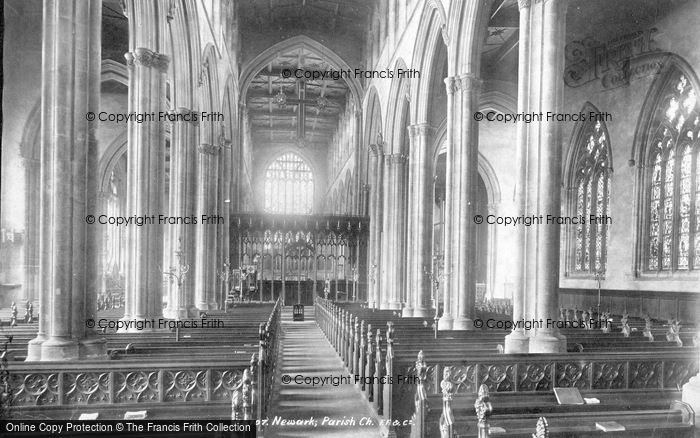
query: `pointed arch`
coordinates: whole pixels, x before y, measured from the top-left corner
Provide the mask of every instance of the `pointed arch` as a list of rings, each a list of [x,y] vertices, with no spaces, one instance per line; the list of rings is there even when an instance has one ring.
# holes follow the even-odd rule
[[[301,47],[312,52],[329,61],[335,69],[342,70],[351,70],[348,64],[338,55],[332,50],[321,43],[305,35],[298,35],[275,44],[262,52],[250,61],[246,63],[242,70],[240,83],[241,87],[241,100],[245,101],[249,85],[258,72],[277,57],[278,53],[293,50]],[[362,85],[352,76],[345,79],[349,87],[356,107],[360,107],[362,100]]]
[[[488,29],[488,23],[491,1],[453,0],[450,4],[447,27],[447,31],[450,37],[448,57],[449,76],[470,72],[479,75],[480,71],[482,48]]]
[[[198,80],[196,67],[200,59],[199,45],[200,37],[198,26],[198,12],[193,0],[180,0],[177,7],[171,8],[169,13],[173,14],[173,20],[168,28],[170,41],[171,55],[171,66],[173,74],[173,83],[171,98],[175,108],[185,108],[191,110],[195,102],[195,92]]]
[[[593,276],[605,273],[607,264],[607,250],[609,231],[609,224],[587,220],[592,215],[602,217],[610,215],[610,196],[613,165],[610,139],[605,121],[590,119],[576,123],[573,131],[562,178],[566,185],[567,193],[565,207],[569,217],[577,217],[587,219],[566,227],[565,259],[567,275],[576,275]],[[601,113],[591,102],[586,102],[581,110],[583,114]]]
[[[430,87],[434,80],[435,67],[439,50],[439,44],[444,44],[446,50],[448,45],[447,19],[444,9],[440,1],[430,0],[425,3],[422,11],[412,58],[417,69],[423,73],[419,79],[413,83],[411,93],[415,98],[415,103],[412,107],[413,112],[410,117],[418,123],[428,122],[428,115],[431,93]]]
[[[638,223],[635,255],[637,272],[674,274],[700,270],[700,103],[698,98],[700,83],[693,69],[681,58],[675,55],[667,55],[663,70],[652,85],[647,95],[637,128],[631,164],[637,163],[637,211]]]
[[[360,168],[358,169],[359,173],[357,176],[363,184],[369,184],[370,178],[369,173],[373,170],[368,168],[370,150],[369,145],[376,143],[378,134],[383,134],[382,120],[382,112],[381,105],[376,88],[372,85],[366,94],[363,108],[364,124],[363,122],[364,131],[363,136],[364,140],[363,145],[365,146],[361,152],[362,159]]]
[[[215,47],[210,43],[204,48],[201,64],[201,69],[199,74],[200,94],[200,110],[203,112],[213,112],[217,111],[221,108],[219,104],[219,91],[217,57]],[[215,131],[215,124],[211,122],[204,122],[200,124],[200,136],[202,144],[213,144],[218,135]]]
[[[387,111],[385,124],[387,132],[385,138],[387,143],[391,149],[391,153],[400,153],[407,154],[406,150],[408,141],[406,141],[407,133],[405,128],[411,124],[410,117],[410,106],[409,83],[407,79],[403,78],[398,79],[396,78],[392,81],[387,108],[393,109],[393,111]],[[394,66],[394,72],[398,69],[407,69],[406,64],[402,58],[398,58]],[[390,152],[385,150],[385,154]]]

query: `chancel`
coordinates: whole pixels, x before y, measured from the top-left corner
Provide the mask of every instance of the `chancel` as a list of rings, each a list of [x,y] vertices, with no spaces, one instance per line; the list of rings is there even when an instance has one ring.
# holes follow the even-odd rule
[[[5,0],[4,7],[0,242],[0,418],[13,421],[0,435],[84,430],[110,433],[111,420],[130,420],[132,436],[232,432],[269,437],[516,437],[578,436],[693,437],[700,408],[700,48],[700,1],[683,0]]]

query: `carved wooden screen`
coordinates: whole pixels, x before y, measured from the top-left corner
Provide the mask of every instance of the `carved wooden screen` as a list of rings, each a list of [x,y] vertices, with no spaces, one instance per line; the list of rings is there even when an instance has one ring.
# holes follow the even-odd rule
[[[366,285],[358,280],[366,278],[366,252],[368,233],[368,221],[364,218],[335,218],[331,221],[324,217],[310,220],[306,217],[298,221],[282,219],[278,222],[268,217],[245,215],[243,220],[234,219],[231,231],[231,258],[234,267],[239,263],[256,265],[258,273],[257,280],[258,294],[261,290],[263,300],[273,300],[281,296],[309,304],[313,296],[324,296],[326,284],[329,285],[329,298],[341,300],[363,300],[366,296]],[[259,295],[254,294],[253,299],[258,299]],[[296,301],[286,302],[293,305]]]

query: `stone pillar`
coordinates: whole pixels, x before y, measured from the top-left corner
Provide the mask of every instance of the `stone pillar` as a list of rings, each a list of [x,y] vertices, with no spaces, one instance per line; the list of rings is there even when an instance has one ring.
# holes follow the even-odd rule
[[[448,163],[453,164],[448,172],[454,176],[452,193],[447,199],[450,223],[451,238],[445,243],[451,247],[452,261],[452,271],[450,277],[454,319],[452,329],[457,330],[466,330],[473,329],[473,318],[475,293],[476,237],[476,226],[473,220],[474,214],[474,199],[476,199],[476,183],[478,175],[478,127],[472,115],[478,108],[478,92],[482,81],[473,74],[467,73],[459,76],[456,80],[457,90],[455,94],[453,119],[460,122],[455,124],[458,135],[453,141],[451,149],[448,145]]]
[[[382,159],[384,165],[382,191],[382,213],[381,217],[382,221],[381,227],[382,231],[381,237],[380,264],[380,268],[381,276],[379,284],[379,309],[388,309],[390,297],[395,296],[392,290],[395,286],[392,276],[392,272],[394,264],[392,247],[395,243],[391,240],[393,235],[393,220],[392,215],[395,214],[392,203],[393,199],[393,195],[392,191],[394,176],[394,168],[391,163],[390,154],[383,154]]]
[[[163,133],[162,123],[156,120],[143,123],[128,122],[127,207],[127,216],[150,216],[152,221],[148,225],[127,228],[127,254],[125,304],[125,320],[143,320],[148,321],[162,317],[162,294],[163,276],[161,270],[163,255],[164,227],[158,224],[158,214],[162,213],[165,139]],[[129,112],[158,114],[162,109],[165,92],[165,75],[169,61],[168,57],[143,47],[139,47],[125,55],[129,72]],[[129,18],[138,21],[142,16]]]
[[[222,272],[230,265],[230,235],[229,233],[231,206],[232,164],[232,140],[227,139],[222,129],[222,133],[219,139],[219,143],[222,149],[220,166],[218,210],[219,214],[224,218],[223,222],[217,225],[217,241],[219,252],[218,263],[216,269],[217,273]],[[224,310],[227,291],[225,280],[219,279],[220,284],[219,293],[216,300],[219,309]],[[228,264],[225,269],[224,264]]]
[[[39,274],[40,244],[39,239],[41,223],[40,212],[40,200],[38,194],[41,194],[41,170],[39,157],[33,157],[24,156],[23,160],[26,185],[25,190],[25,234],[24,267],[25,283],[23,289],[23,297],[25,301],[20,305],[23,310],[27,301],[33,303],[36,307],[36,300],[39,298],[41,289],[41,282]],[[34,313],[38,314],[38,308],[34,307]]]
[[[395,224],[394,229],[394,234],[391,241],[394,253],[393,263],[395,287],[392,290],[394,295],[389,304],[391,308],[402,309],[403,305],[405,309],[402,316],[412,316],[412,307],[407,300],[406,292],[407,288],[406,279],[407,265],[406,261],[407,257],[407,224],[408,214],[407,210],[408,200],[408,156],[401,154],[392,154],[391,158],[394,163],[395,171],[394,190],[395,194],[394,201],[394,210],[393,219]]]
[[[433,128],[426,123],[409,126],[412,144],[411,151],[411,168],[413,172],[411,185],[413,190],[408,210],[413,224],[411,233],[408,237],[408,242],[414,243],[408,254],[409,260],[409,287],[413,289],[413,317],[426,317],[433,316],[434,311],[431,307],[431,282],[426,272],[431,271],[433,196],[432,198],[433,178],[430,170],[432,166],[432,157],[429,151]]]
[[[413,127],[412,125],[406,128],[406,135],[408,139],[408,160],[407,173],[408,177],[406,187],[407,196],[406,207],[406,238],[404,238],[405,252],[404,287],[403,291],[404,295],[404,305],[402,312],[402,317],[413,317],[416,287],[414,280],[415,271],[414,267],[416,260],[416,244],[415,219],[416,212],[414,209],[415,205],[416,181],[416,172],[415,168],[417,164]]]
[[[530,71],[535,73],[529,78],[530,90],[527,112],[560,113],[563,106],[563,89],[565,27],[567,0],[544,0],[530,6]],[[561,177],[562,149],[560,123],[545,120],[528,125],[528,163],[533,163],[534,170],[528,173],[528,194],[526,210],[541,214],[559,216],[561,207]],[[560,241],[560,226],[540,226],[527,228],[526,233],[534,234],[533,239],[528,238],[526,247],[528,258],[534,261],[535,268],[526,272],[535,277],[535,284],[527,283],[526,296],[536,299],[536,319],[558,319],[557,303],[559,282]],[[536,330],[530,341],[530,353],[553,353],[566,351],[565,339],[556,329],[544,327]],[[534,240],[535,245],[529,246],[530,240]],[[528,196],[534,192],[535,196]]]
[[[215,295],[216,291],[216,225],[198,222],[196,234],[195,281],[196,307],[203,311],[216,309]],[[209,144],[201,144],[198,149],[197,208],[198,221],[204,215],[218,215],[216,200],[218,155],[220,151],[219,145]]]
[[[382,242],[382,270],[383,274],[382,281],[382,309],[400,310],[402,306],[402,299],[401,294],[405,284],[405,252],[406,206],[405,182],[407,157],[401,154],[391,154],[386,157],[385,166],[387,177],[385,183],[385,195],[384,228]],[[383,262],[386,255],[386,263]]]
[[[368,282],[369,286],[368,305],[371,309],[379,306],[380,275],[379,274],[379,269],[381,257],[381,252],[382,208],[382,194],[384,158],[382,144],[370,144],[370,157],[368,165],[370,193],[369,213],[370,221]]]
[[[88,215],[97,215],[97,143],[95,137],[96,123],[87,120],[86,114],[99,112],[101,45],[101,1],[87,2],[76,2],[69,0],[46,0],[43,7],[43,33],[41,137],[40,248],[40,313],[38,334],[28,345],[27,361],[58,361],[105,356],[105,341],[97,339],[92,328],[86,328],[86,322],[96,316],[95,295],[99,286],[98,265],[100,259],[98,246],[100,231],[98,225],[89,224]]]
[[[453,326],[453,317],[452,313],[453,305],[452,300],[453,268],[453,256],[451,248],[453,236],[451,222],[452,213],[451,208],[454,203],[445,201],[444,220],[444,271],[443,298],[443,313],[438,322],[438,330],[451,330]],[[454,160],[454,152],[450,152],[454,139],[453,130],[455,129],[454,112],[454,104],[456,87],[455,84],[455,77],[449,77],[444,80],[446,87],[447,98],[446,135],[447,152],[446,161],[446,176],[445,199],[452,199],[453,193],[454,176],[452,173],[452,163]]]
[[[519,1],[520,11],[518,85],[518,113],[524,113],[528,107],[529,88],[530,40],[530,22],[529,17],[530,1]],[[526,258],[525,227],[516,227],[515,258],[516,256],[515,270],[513,274],[514,286],[512,299],[513,307],[513,321],[523,320],[525,316],[525,262]],[[515,195],[516,209],[515,215],[526,215],[527,154],[528,141],[527,132],[527,124],[521,120],[517,125],[516,138],[516,155],[517,175]],[[505,337],[504,346],[504,352],[508,354],[525,353],[529,352],[529,338],[523,328],[517,328]]]
[[[197,122],[179,121],[172,123],[171,134],[171,151],[169,201],[169,215],[177,217],[188,217],[196,213],[196,164],[197,152],[194,146],[197,139]],[[195,232],[198,225],[177,224],[168,226],[169,246],[166,251],[173,266],[177,264],[176,251],[182,251],[181,264],[191,267],[180,290],[176,281],[169,282],[167,287],[168,305],[164,312],[164,316],[175,319],[183,319],[195,315],[196,311],[194,300],[194,266]],[[173,112],[179,114],[191,114],[192,110],[185,108],[179,108]],[[166,271],[171,266],[165,266]]]
[[[354,182],[355,186],[353,189],[356,194],[353,199],[354,203],[350,212],[350,214],[357,215],[361,215],[365,214],[364,209],[366,192],[361,180],[362,158],[362,140],[363,136],[362,121],[362,110],[356,107],[354,114],[354,129],[355,143],[354,147],[355,163],[355,175]]]

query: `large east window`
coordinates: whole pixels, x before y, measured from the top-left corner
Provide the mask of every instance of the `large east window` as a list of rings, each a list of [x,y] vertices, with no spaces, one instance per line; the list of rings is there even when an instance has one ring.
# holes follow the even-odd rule
[[[700,114],[696,91],[685,74],[678,72],[667,82],[653,114],[649,143],[650,149],[647,160],[647,198],[648,202],[645,257],[647,271],[695,270],[700,269],[700,156],[698,152],[700,148]]]
[[[609,231],[610,199],[611,173],[609,141],[605,125],[600,121],[589,121],[583,127],[574,147],[572,188],[574,197],[573,204],[574,213],[577,217],[586,219],[573,226],[571,269],[574,273],[583,274],[602,274],[606,271],[607,251],[607,243]],[[589,220],[592,216],[598,219],[593,221]]]
[[[292,152],[281,155],[266,169],[264,184],[264,207],[267,212],[283,214],[311,214],[313,206],[314,183],[312,170],[301,157]]]

